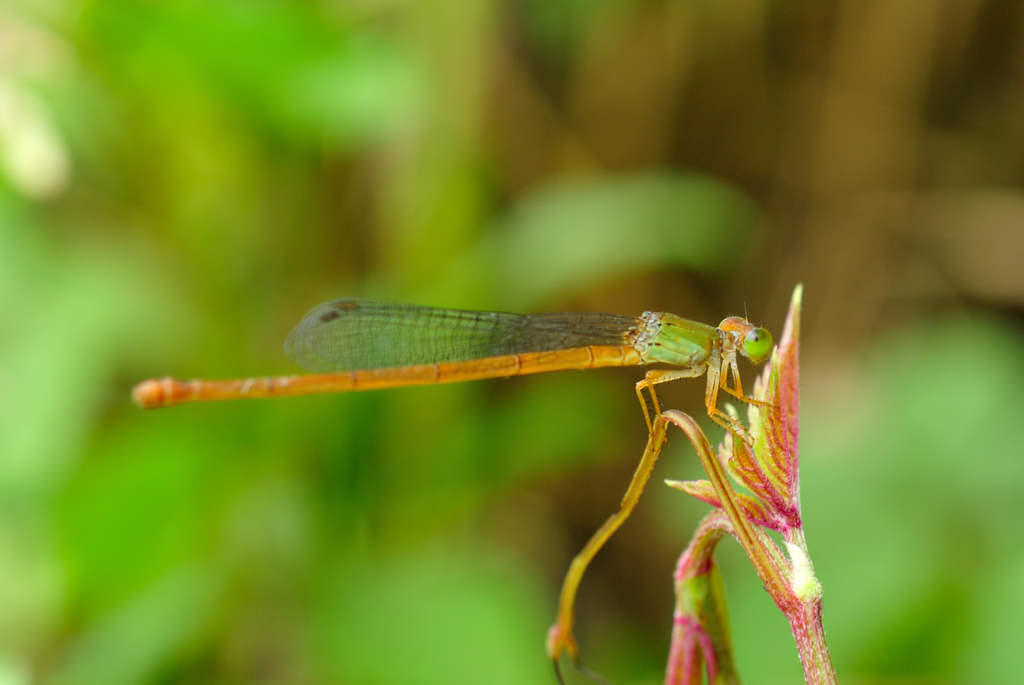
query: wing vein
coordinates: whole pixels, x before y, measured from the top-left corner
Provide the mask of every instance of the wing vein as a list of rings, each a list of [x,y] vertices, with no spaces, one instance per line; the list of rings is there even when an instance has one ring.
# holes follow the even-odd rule
[[[337,300],[320,305],[309,312],[290,334],[285,344],[285,352],[299,365],[316,372],[328,372],[401,367],[410,365],[448,363],[512,354],[570,349],[591,346],[615,346],[627,344],[627,334],[637,323],[636,317],[582,312],[529,315],[444,309],[359,300]]]

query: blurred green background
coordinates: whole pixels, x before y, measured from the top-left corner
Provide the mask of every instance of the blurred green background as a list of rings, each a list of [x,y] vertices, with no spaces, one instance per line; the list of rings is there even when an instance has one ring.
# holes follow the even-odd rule
[[[705,0],[5,0],[0,7],[0,685],[173,683],[512,684],[553,682],[542,644],[567,562],[616,505],[646,441],[632,386],[641,370],[610,370],[375,393],[186,407],[143,413],[129,404],[130,385],[149,376],[228,377],[295,372],[280,344],[305,311],[328,298],[357,296],[453,307],[511,310],[669,311],[712,324],[745,308],[778,334],[793,285],[804,282],[802,457],[805,533],[825,592],[825,625],[841,683],[1018,683],[1024,628],[1024,389],[1024,6],[1011,0],[945,2]],[[707,507],[659,484],[661,479],[698,477],[693,450],[677,434],[636,514],[597,559],[581,588],[578,635],[589,664],[621,685],[660,682],[671,629],[673,564]],[[740,669],[747,683],[801,683],[801,671],[788,629],[734,542],[721,548]],[[664,405],[702,413],[702,380],[664,389]]]

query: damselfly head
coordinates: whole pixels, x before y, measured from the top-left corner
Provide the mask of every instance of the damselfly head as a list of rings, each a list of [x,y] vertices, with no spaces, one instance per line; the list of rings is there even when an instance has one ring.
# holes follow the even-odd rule
[[[770,332],[765,328],[753,325],[746,318],[736,317],[729,317],[722,321],[718,329],[735,341],[742,355],[747,357],[754,363],[762,363],[769,355],[773,346],[773,339]]]

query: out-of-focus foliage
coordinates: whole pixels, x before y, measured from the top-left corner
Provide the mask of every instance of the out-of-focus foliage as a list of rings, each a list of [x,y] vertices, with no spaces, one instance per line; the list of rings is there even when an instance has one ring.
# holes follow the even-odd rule
[[[1024,104],[1024,10],[1008,0],[967,3],[572,0],[406,2],[243,0],[7,0],[0,14],[0,683],[543,683],[551,678],[542,643],[569,558],[616,505],[645,440],[632,389],[640,370],[606,371],[368,394],[138,411],[128,403],[131,383],[154,375],[238,377],[294,370],[279,345],[307,308],[335,296],[368,296],[437,305],[521,310],[668,311],[710,323],[743,310],[778,327],[794,282],[805,282],[802,473],[806,535],[825,591],[825,625],[841,681],[1015,683],[1024,598],[1024,457],[1013,432],[1023,411]],[[584,656],[616,682],[658,683],[669,643],[673,562],[703,510],[654,481],[638,513],[598,558],[582,587],[578,633]],[[801,671],[785,625],[735,547],[723,559],[740,669],[747,683],[793,682]],[[658,477],[695,478],[694,456],[682,444],[666,453]],[[664,389],[665,405],[700,413],[701,381]]]

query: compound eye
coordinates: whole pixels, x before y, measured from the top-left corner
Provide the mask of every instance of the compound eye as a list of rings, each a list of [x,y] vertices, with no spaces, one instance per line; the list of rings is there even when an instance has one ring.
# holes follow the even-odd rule
[[[757,363],[763,360],[770,354],[773,344],[773,340],[769,331],[764,328],[758,327],[751,330],[746,336],[743,343],[744,352],[751,360]]]

